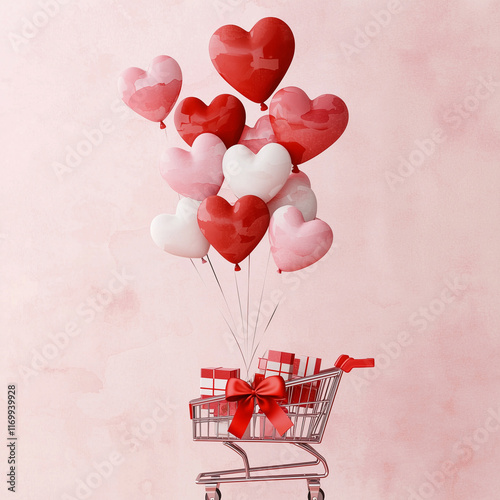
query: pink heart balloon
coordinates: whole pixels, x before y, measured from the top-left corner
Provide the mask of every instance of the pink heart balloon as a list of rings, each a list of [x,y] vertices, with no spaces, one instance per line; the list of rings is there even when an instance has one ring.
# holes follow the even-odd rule
[[[313,100],[309,99],[306,93],[297,87],[286,87],[277,92],[273,97],[269,109],[270,121],[278,142],[288,149],[294,165],[299,165],[318,155],[332,145],[343,134],[348,122],[348,112],[347,107],[343,100],[333,94],[324,94]]]
[[[311,188],[310,180],[304,172],[291,173],[284,185],[275,197],[267,203],[271,215],[282,206],[290,205],[300,210],[306,222],[315,219],[317,211],[317,200],[315,195]]]
[[[165,150],[160,160],[160,173],[170,186],[178,193],[189,198],[200,201],[209,196],[217,194],[223,182],[222,162],[226,149],[222,140],[214,134],[206,133],[200,135],[194,140],[191,151],[186,151],[180,148],[172,148]]]
[[[333,232],[326,222],[316,219],[305,223],[301,212],[293,206],[285,206],[278,209],[271,218],[269,229],[269,237],[273,258],[279,270],[288,272],[300,270],[311,265],[321,259],[329,250],[333,241]]]
[[[163,121],[171,111],[179,95],[182,84],[182,74],[178,63],[171,57],[162,55],[154,58],[147,71],[134,67],[129,68],[122,72],[118,81],[118,87],[120,95],[125,104],[140,115],[152,121],[160,122],[160,128],[165,128]]]
[[[271,125],[269,115],[265,115],[258,119],[253,128],[246,125],[245,126],[238,143],[246,146],[248,148],[255,154],[264,146],[269,143],[277,142],[277,140]]]

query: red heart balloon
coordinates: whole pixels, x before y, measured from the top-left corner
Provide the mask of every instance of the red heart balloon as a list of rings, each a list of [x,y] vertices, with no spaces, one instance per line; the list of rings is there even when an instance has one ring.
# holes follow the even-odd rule
[[[217,71],[233,88],[252,101],[262,103],[269,98],[284,76],[289,67],[294,55],[295,43],[292,31],[286,23],[277,18],[269,17],[261,20],[248,32],[237,26],[233,25],[222,26],[212,35],[209,45],[209,51],[211,59]],[[268,108],[263,105],[263,110]]]
[[[348,112],[347,107],[343,100],[333,94],[324,94],[311,101],[305,92],[296,87],[287,87],[282,89],[274,95],[270,105],[270,121],[278,142],[286,148],[290,154],[293,165],[299,165],[318,155],[332,145],[343,134],[348,122]]]
[[[206,198],[201,204],[198,210],[198,224],[204,236],[225,259],[237,265],[253,251],[265,234],[269,225],[270,215],[266,203],[256,196],[249,195],[239,198],[233,206],[221,197],[214,195]]]
[[[239,99],[234,96],[227,94],[217,96],[207,107],[200,99],[193,97],[189,97],[183,100],[176,109],[174,117],[175,126],[183,140],[190,146],[199,135],[205,133],[211,133],[218,136],[224,143],[227,149],[237,143],[245,125],[246,113],[243,105]]]

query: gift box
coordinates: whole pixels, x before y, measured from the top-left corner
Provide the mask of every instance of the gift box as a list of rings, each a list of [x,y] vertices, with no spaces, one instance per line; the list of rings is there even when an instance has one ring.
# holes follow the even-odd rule
[[[318,382],[312,382],[310,383],[298,385],[293,387],[290,403],[309,408],[314,406],[311,404],[303,404],[313,402],[317,399]],[[319,373],[321,365],[321,359],[300,355],[295,357],[294,364],[294,369],[292,379],[299,378]]]
[[[226,384],[229,378],[240,378],[240,370],[235,368],[213,367],[206,368],[202,368],[201,373],[200,394],[202,398],[209,398],[215,396],[225,395]],[[230,403],[224,400],[223,402],[213,402],[202,406],[202,408],[209,409],[216,416],[234,415],[236,411],[237,405],[236,403]]]
[[[278,375],[282,376],[285,381],[290,380],[293,374],[295,355],[291,353],[269,350],[263,358],[259,358],[258,371],[267,378],[268,376]]]
[[[312,408],[314,404],[310,404],[316,401],[317,397],[319,382],[312,382],[298,385],[292,387],[292,390],[290,404],[296,404],[299,406]],[[294,378],[300,378],[295,376],[294,376]]]
[[[219,406],[218,411],[214,412],[220,416],[234,416],[236,412],[237,408],[237,402],[229,402],[225,400],[219,404]]]
[[[233,368],[212,367],[208,368],[202,368],[201,371],[200,396],[210,397],[225,394],[226,385],[229,378],[240,378],[240,370]]]
[[[321,359],[312,357],[299,355],[300,356],[295,356],[294,363],[293,371],[293,375],[299,377],[303,377],[319,373],[321,365]]]
[[[254,387],[258,385],[262,381],[265,379],[265,375],[264,375],[260,373],[256,373],[254,377],[253,382]]]
[[[229,402],[225,400],[218,402],[213,402],[202,405],[202,408],[209,409],[211,415],[216,417],[221,416],[221,417],[226,416],[234,416],[236,412],[237,408],[237,402]],[[208,398],[208,396],[202,396],[202,398]]]

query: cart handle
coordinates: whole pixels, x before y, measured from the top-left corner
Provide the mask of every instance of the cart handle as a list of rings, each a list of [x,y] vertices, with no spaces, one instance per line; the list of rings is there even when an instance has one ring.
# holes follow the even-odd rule
[[[344,354],[339,357],[335,363],[335,367],[340,369],[344,372],[348,373],[354,368],[375,367],[375,362],[374,358],[356,359]]]

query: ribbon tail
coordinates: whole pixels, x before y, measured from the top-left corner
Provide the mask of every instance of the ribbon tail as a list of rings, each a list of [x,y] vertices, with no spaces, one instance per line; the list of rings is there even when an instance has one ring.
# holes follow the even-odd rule
[[[249,424],[252,417],[254,404],[253,397],[248,397],[247,399],[239,401],[237,409],[230,426],[228,431],[235,436],[240,439],[242,438]]]
[[[289,429],[293,426],[293,423],[283,410],[278,404],[275,400],[267,400],[265,401],[259,401],[259,404],[264,413],[281,436]]]

